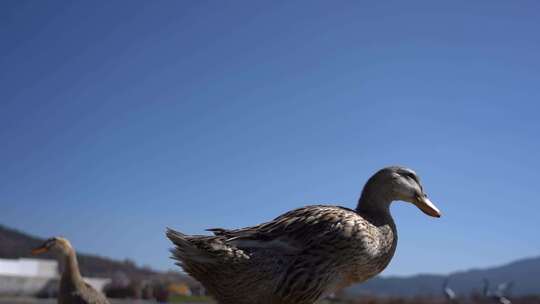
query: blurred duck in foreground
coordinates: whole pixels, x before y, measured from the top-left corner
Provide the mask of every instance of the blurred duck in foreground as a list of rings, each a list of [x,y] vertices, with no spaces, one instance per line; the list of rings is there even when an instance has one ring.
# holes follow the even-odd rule
[[[427,197],[416,173],[408,168],[394,166],[382,169],[373,175],[365,185],[355,210],[337,206],[321,205],[308,206],[290,211],[269,222],[247,228],[228,230],[220,228],[210,229],[215,236],[192,236],[168,229],[167,236],[174,244],[173,257],[184,270],[200,281],[213,296],[222,304],[311,304],[321,297],[355,283],[362,282],[381,272],[389,264],[397,246],[397,231],[389,210],[390,204],[397,200],[409,202],[431,217],[440,217],[441,213]]]
[[[80,273],[75,251],[67,239],[60,237],[54,237],[49,239],[41,246],[32,250],[33,255],[39,254],[50,251],[64,258],[64,270],[61,277],[58,298],[58,304],[109,304],[105,296],[94,289],[84,281]]]

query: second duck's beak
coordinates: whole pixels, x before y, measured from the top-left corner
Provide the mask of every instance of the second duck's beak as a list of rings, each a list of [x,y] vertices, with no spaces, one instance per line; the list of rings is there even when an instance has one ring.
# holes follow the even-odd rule
[[[45,246],[46,245],[42,245],[42,246],[32,249],[31,253],[33,254],[31,255],[36,255],[50,251],[48,250],[50,249]]]
[[[440,216],[441,218],[441,213],[437,207],[424,195],[420,196],[417,196],[416,202],[414,203],[421,211],[430,216],[439,218]]]

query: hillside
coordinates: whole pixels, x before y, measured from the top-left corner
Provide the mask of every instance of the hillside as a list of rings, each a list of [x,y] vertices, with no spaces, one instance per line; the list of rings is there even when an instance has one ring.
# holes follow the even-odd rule
[[[153,270],[136,266],[134,262],[128,260],[122,261],[118,261],[103,257],[79,253],[78,254],[79,265],[82,273],[90,277],[111,277],[115,274],[119,273],[123,273],[130,278],[146,278],[150,276],[158,275],[159,273]],[[29,257],[43,259],[56,259],[50,254],[46,254],[38,256],[31,256],[30,250],[42,244],[44,239],[28,235],[22,232],[8,228],[4,226],[0,225],[0,258],[6,258],[11,259],[25,257]]]
[[[381,295],[404,296],[427,295],[441,295],[443,282],[448,276],[449,280],[449,286],[459,295],[464,295],[474,292],[481,292],[484,278],[488,279],[492,285],[491,288],[495,289],[497,284],[509,281],[513,281],[514,285],[512,289],[512,294],[518,296],[535,294],[540,296],[540,257],[517,260],[516,261],[502,266],[483,269],[476,269],[451,273],[449,276],[437,275],[418,275],[407,277],[382,277],[371,280],[363,284],[354,286],[347,290],[350,294],[371,293]]]

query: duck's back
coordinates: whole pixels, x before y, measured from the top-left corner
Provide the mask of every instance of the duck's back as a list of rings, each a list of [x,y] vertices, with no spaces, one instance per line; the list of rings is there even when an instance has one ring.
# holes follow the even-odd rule
[[[383,235],[386,231],[364,219],[353,210],[341,207],[321,205],[315,205],[292,210],[267,223],[237,230],[211,229],[216,236],[189,236],[170,230],[167,235],[177,246],[173,251],[174,257],[185,270],[199,280],[221,304],[264,303],[297,304],[312,303],[325,293],[357,281],[362,281],[381,271],[386,265],[393,253],[392,244],[388,245],[385,240],[392,240],[393,236]]]

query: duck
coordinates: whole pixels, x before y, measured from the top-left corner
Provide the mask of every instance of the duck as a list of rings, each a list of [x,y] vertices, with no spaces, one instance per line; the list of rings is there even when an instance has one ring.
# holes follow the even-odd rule
[[[390,212],[390,206],[393,201],[402,201],[410,203],[429,216],[438,218],[442,214],[427,196],[416,172],[403,166],[390,166],[381,169],[371,176],[364,186],[355,209],[331,205],[309,205],[289,211],[270,221],[258,225],[237,229],[212,228],[208,230],[214,235],[188,235],[167,227],[166,235],[173,245],[171,252],[176,264],[202,284],[211,296],[221,304],[311,304],[323,297],[353,284],[364,282],[383,271],[391,261],[397,246],[397,229]]]
[[[77,258],[75,250],[67,238],[59,237],[53,237],[48,239],[41,245],[30,252],[34,255],[38,255],[49,251],[64,259],[64,269],[60,280],[57,304],[110,304],[106,297],[84,281],[79,269]]]

